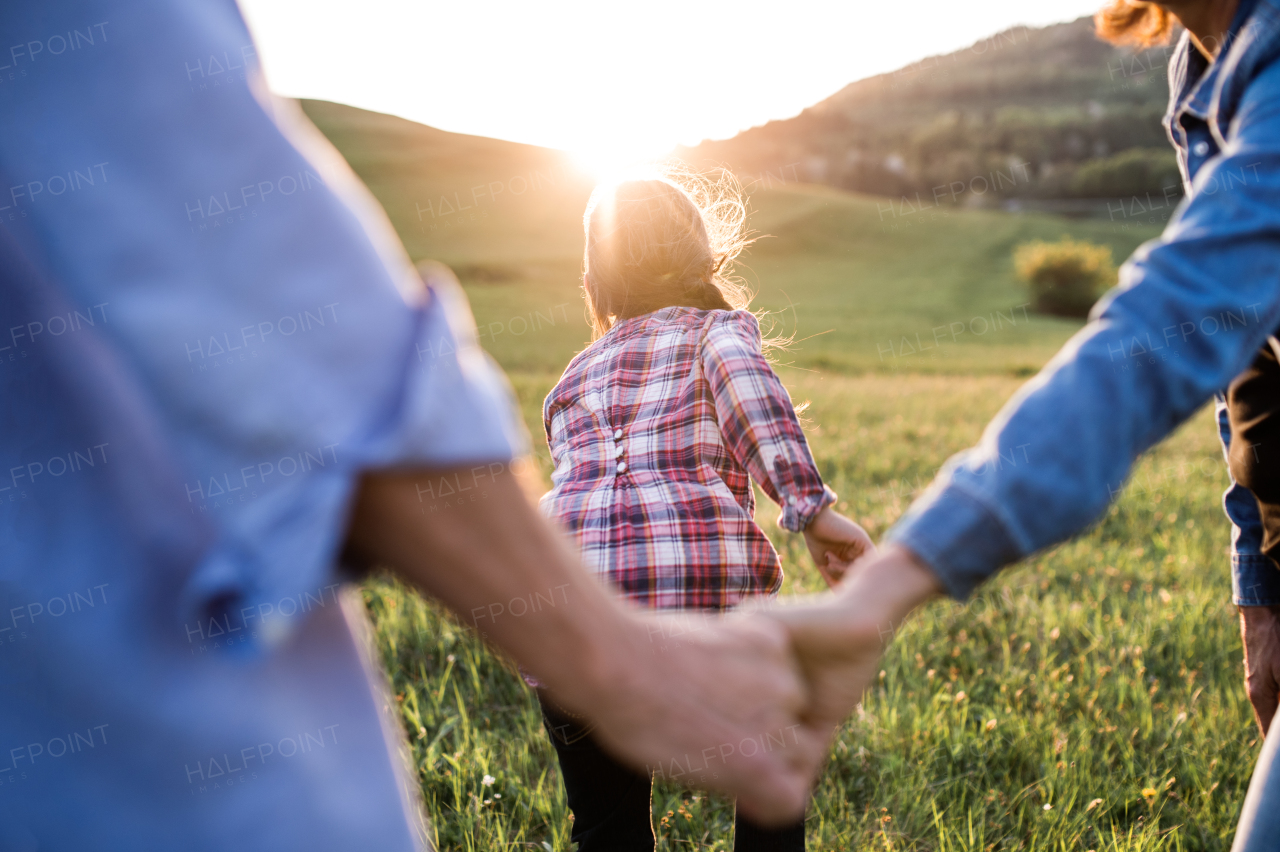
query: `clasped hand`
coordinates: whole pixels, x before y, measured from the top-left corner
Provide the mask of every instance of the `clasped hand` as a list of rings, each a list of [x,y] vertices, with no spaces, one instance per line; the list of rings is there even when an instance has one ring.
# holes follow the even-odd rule
[[[753,686],[749,696],[740,689],[742,681],[724,682],[728,669],[710,659],[683,661],[706,671],[701,687],[718,682],[717,696],[736,694],[741,702],[734,705],[744,729],[763,729],[762,722],[792,731],[783,749],[753,762],[746,753],[722,765],[727,772],[688,780],[736,794],[741,809],[761,824],[780,824],[799,817],[838,727],[852,711],[876,673],[883,649],[903,619],[918,605],[941,590],[934,575],[907,550],[892,545],[879,553],[862,527],[832,511],[824,510],[806,531],[806,543],[821,573],[835,591],[747,607],[718,622],[703,639],[715,644],[731,640],[733,631],[748,630],[760,654],[755,657],[742,645],[728,663],[739,672],[750,669]],[[783,703],[768,706],[767,694]],[[795,681],[788,683],[783,668],[788,668]],[[759,678],[772,677],[767,690]],[[791,652],[780,654],[779,642]]]

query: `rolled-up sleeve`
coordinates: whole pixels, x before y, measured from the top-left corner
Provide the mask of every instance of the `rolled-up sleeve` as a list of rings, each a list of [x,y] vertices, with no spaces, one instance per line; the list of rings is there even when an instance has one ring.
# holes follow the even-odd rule
[[[1239,606],[1269,606],[1280,605],[1280,569],[1262,552],[1263,530],[1257,499],[1249,489],[1235,481],[1234,476],[1223,496],[1224,511],[1232,524],[1231,571],[1233,602]],[[1231,430],[1225,396],[1218,395],[1215,414],[1225,462],[1230,446]]]
[[[1161,238],[1143,245],[1121,269],[1120,285],[1096,305],[1092,319],[1035,378],[1025,385],[992,421],[978,446],[951,458],[929,490],[890,532],[889,539],[906,545],[930,564],[953,596],[963,598],[998,568],[1083,530],[1118,495],[1137,457],[1174,430],[1247,366],[1261,343],[1280,323],[1280,101],[1248,93],[1221,154],[1200,169],[1190,194]],[[1280,72],[1274,67],[1252,85],[1250,93],[1277,92]]]
[[[28,253],[41,258],[72,300],[98,319],[90,333],[102,335],[148,394],[182,474],[189,509],[212,524],[216,543],[186,583],[187,619],[217,599],[250,607],[317,587],[331,571],[357,479],[366,469],[444,466],[509,459],[528,443],[504,378],[478,347],[466,302],[443,271],[425,288],[382,211],[339,156],[292,104],[271,97],[256,66],[252,41],[232,3],[80,3],[7,10],[3,21],[9,34],[84,30],[85,22],[104,21],[75,51],[26,63],[23,76],[0,87],[6,131],[0,139],[0,169],[7,180],[1,211]]]
[[[701,367],[711,389],[721,433],[729,451],[772,500],[783,508],[777,523],[791,532],[803,532],[819,511],[834,502],[837,496],[822,482],[788,393],[762,354],[760,330],[756,318],[746,310],[715,315],[703,340],[700,356]]]

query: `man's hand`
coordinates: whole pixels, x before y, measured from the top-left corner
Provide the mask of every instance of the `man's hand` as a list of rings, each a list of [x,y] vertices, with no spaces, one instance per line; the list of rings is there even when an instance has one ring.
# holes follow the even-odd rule
[[[618,655],[619,683],[582,710],[598,723],[592,735],[611,752],[638,767],[643,765],[658,777],[735,794],[742,812],[760,824],[781,826],[800,817],[826,752],[826,740],[801,723],[800,714],[808,700],[801,677],[790,651],[787,631],[778,623],[758,615],[723,616],[692,612],[657,617],[643,615],[647,645]]]
[[[535,675],[557,704],[592,719],[600,744],[637,769],[649,768],[665,777],[735,795],[744,812],[763,825],[780,825],[800,817],[824,752],[822,740],[800,725],[799,713],[807,701],[800,673],[789,651],[787,630],[764,616],[710,618],[694,613],[668,619],[627,610],[582,568],[572,547],[536,512],[505,463],[366,476],[357,500],[349,534],[352,549],[395,570],[403,579],[442,602]],[[417,485],[442,480],[468,497],[447,508],[423,512]]]
[[[1276,714],[1278,699],[1280,695],[1280,606],[1241,606],[1240,610],[1241,630],[1244,647],[1245,679],[1247,693],[1262,733],[1266,735]]]
[[[810,688],[810,705],[803,716],[812,733],[826,742],[860,700],[874,676],[883,651],[911,610],[942,590],[935,576],[909,550],[892,544],[870,559],[832,594],[796,599],[765,609],[764,613],[786,625]]]
[[[829,587],[835,588],[855,562],[875,554],[876,548],[870,537],[861,526],[827,506],[818,514],[804,531],[806,544],[817,567]]]

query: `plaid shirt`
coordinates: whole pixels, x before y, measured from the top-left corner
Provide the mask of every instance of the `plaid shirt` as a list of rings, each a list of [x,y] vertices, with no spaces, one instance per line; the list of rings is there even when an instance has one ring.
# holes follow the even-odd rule
[[[784,509],[778,523],[786,529],[799,532],[836,496],[822,482],[786,390],[761,353],[759,324],[750,312],[671,307],[623,321],[573,359],[544,403],[544,423],[554,465],[553,488],[542,498],[542,510],[575,537],[585,563],[631,601],[657,609],[725,609],[749,595],[776,593],[783,579],[779,558],[764,532],[755,524],[752,478]]]

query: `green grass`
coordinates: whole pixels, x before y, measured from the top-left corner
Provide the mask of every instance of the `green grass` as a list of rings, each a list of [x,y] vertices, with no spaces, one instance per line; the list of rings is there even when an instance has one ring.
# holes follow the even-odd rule
[[[1202,414],[1144,460],[1121,500],[1089,534],[1002,574],[966,606],[934,603],[897,636],[883,664],[885,674],[841,733],[813,799],[809,819],[809,847],[816,850],[1227,850],[1258,742],[1241,685],[1239,647],[1225,564],[1226,531],[1217,500],[1225,479],[1207,411]],[[516,677],[468,632],[403,588],[384,580],[367,586],[368,600],[441,848],[494,851],[530,844],[568,850],[568,814],[535,702]],[[822,377],[790,371],[786,377],[795,397],[813,401],[807,416],[815,457],[848,512],[878,534],[892,522],[950,453],[970,444],[1018,382],[1009,377],[878,376]],[[731,846],[732,806],[660,784],[654,804],[662,850],[727,849]],[[775,509],[765,502],[759,516],[784,558],[785,593],[822,587],[797,538],[777,531]],[[517,382],[525,401],[533,403],[547,382]],[[480,785],[485,773],[498,779],[490,789]]]
[[[885,658],[882,677],[842,730],[812,800],[807,828],[811,850],[1063,851],[1227,850],[1259,741],[1240,682],[1240,645],[1227,574],[1228,527],[1218,504],[1226,476],[1208,412],[1145,457],[1121,499],[1087,534],[999,575],[966,606],[936,602],[902,629]],[[822,474],[841,496],[841,507],[878,537],[897,519],[949,455],[972,444],[1005,401],[1080,325],[1010,310],[1028,299],[1010,272],[1010,251],[1022,240],[1069,235],[1107,243],[1120,261],[1156,228],[950,208],[911,221],[883,213],[887,201],[788,185],[755,195],[751,225],[766,235],[744,260],[745,273],[782,330],[798,340],[778,368],[796,401],[807,400],[806,427]],[[546,474],[539,405],[563,366],[588,338],[577,290],[580,213],[589,185],[570,177],[532,197],[492,199],[482,217],[428,230],[410,203],[559,162],[553,152],[423,129],[396,119],[309,102],[307,108],[377,194],[414,257],[438,256],[460,271],[489,352],[508,370]],[[365,596],[441,850],[569,849],[569,815],[535,701],[509,667],[432,604],[385,578],[366,584]],[[662,850],[731,849],[732,803],[662,784],[655,790],[654,813]],[[776,529],[776,507],[761,499],[757,517],[783,555],[786,594],[822,587],[800,540]],[[933,330],[982,316],[1001,327],[938,341]],[[917,335],[930,351],[904,352]]]

